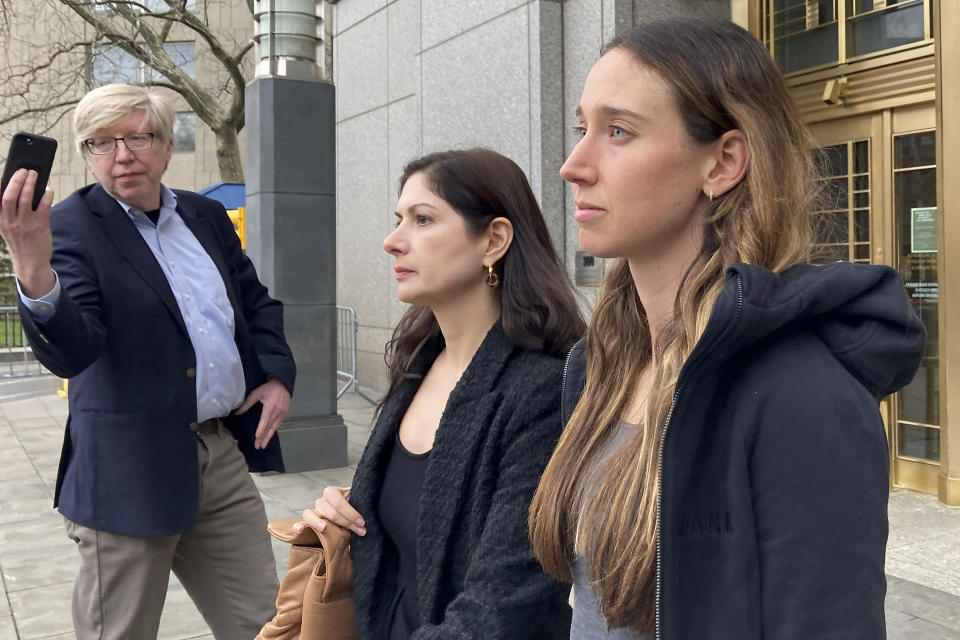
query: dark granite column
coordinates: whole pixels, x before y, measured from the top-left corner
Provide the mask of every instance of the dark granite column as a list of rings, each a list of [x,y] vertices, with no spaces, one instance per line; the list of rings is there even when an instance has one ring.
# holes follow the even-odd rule
[[[273,296],[284,302],[285,331],[297,363],[298,375],[291,408],[279,432],[287,471],[294,472],[347,465],[347,430],[336,404],[336,258],[334,86],[326,81],[272,76],[256,77],[246,88],[246,155],[247,251]]]

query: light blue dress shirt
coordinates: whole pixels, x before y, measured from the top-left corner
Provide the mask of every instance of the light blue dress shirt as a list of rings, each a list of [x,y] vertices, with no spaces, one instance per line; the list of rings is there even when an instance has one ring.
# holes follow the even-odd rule
[[[164,185],[161,194],[161,206],[157,225],[153,224],[142,211],[118,201],[156,258],[172,291],[184,321],[196,355],[196,381],[198,421],[224,416],[241,404],[244,398],[245,384],[241,360],[234,338],[235,318],[223,280],[213,261],[176,211],[177,196]],[[55,313],[60,291],[59,275],[52,291],[38,300],[25,297],[17,284],[21,300],[37,320],[46,320]]]

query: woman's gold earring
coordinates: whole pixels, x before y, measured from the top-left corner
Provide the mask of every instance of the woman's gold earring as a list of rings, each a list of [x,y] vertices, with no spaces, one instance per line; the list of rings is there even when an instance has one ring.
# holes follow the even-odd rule
[[[493,288],[497,287],[499,284],[499,278],[495,272],[492,264],[487,267],[488,273],[486,279],[486,284]]]

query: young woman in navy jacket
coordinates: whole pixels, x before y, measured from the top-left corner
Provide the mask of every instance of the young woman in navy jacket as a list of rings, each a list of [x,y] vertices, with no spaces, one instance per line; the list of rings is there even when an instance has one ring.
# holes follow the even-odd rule
[[[389,389],[350,488],[328,487],[302,520],[317,528],[340,526],[350,528],[357,629],[362,637],[379,640],[478,639],[545,640],[569,638],[569,588],[546,575],[531,554],[525,517],[537,482],[561,433],[560,396],[564,355],[585,330],[569,280],[557,258],[537,202],[521,169],[508,158],[484,148],[436,153],[411,162],[402,174],[395,229],[384,241],[384,249],[394,258],[398,298],[411,304],[388,345]]]
[[[907,383],[918,365],[925,333],[895,272],[887,267],[849,264],[808,265],[817,180],[813,144],[768,53],[756,39],[732,23],[699,19],[677,19],[647,24],[610,42],[588,75],[577,111],[579,139],[560,172],[572,185],[581,245],[594,255],[613,259],[586,336],[569,357],[563,402],[570,421],[542,479],[530,511],[533,549],[549,573],[575,585],[571,638],[654,638],[658,640],[875,640],[883,637],[889,457],[878,401]]]

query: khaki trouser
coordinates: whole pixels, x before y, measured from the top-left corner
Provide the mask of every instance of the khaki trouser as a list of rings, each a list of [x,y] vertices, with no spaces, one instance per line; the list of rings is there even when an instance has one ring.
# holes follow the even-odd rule
[[[199,511],[192,529],[181,535],[158,537],[128,536],[90,529],[67,520],[67,533],[78,545],[82,564],[74,589],[72,611],[77,640],[147,640],[156,639],[171,570],[176,574],[218,640],[251,640],[275,612],[274,601],[278,588],[276,567],[266,526],[265,508],[232,435],[217,419],[202,423],[198,432],[198,456],[202,477]]]

